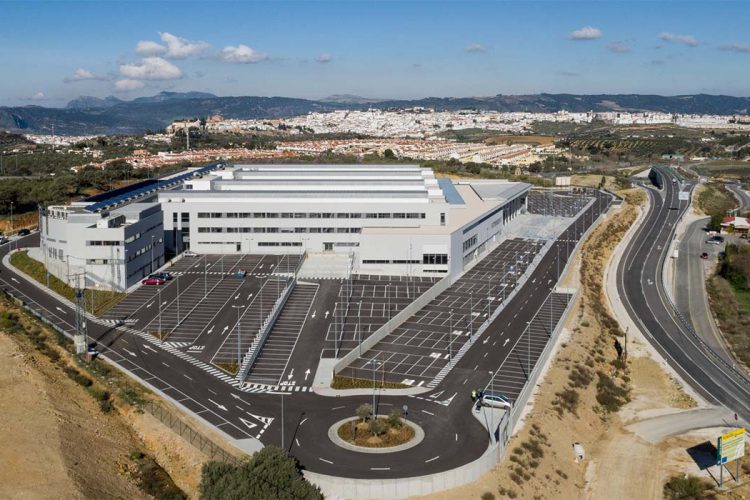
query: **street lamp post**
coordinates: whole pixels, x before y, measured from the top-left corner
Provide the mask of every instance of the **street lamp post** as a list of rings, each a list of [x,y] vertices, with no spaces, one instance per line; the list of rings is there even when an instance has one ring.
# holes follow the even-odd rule
[[[449,354],[450,364],[452,367],[453,363],[452,349],[453,329],[453,309],[450,309],[449,320]]]
[[[155,236],[151,234],[151,261],[150,265],[151,273],[155,272],[154,271],[154,240]]]
[[[237,335],[237,360],[238,374],[241,364],[241,338],[240,315],[240,309],[244,309],[244,306],[233,305],[232,308],[237,309],[237,321],[236,325]],[[282,422],[283,425],[283,419]]]
[[[161,288],[158,289],[159,314],[158,319],[159,339],[162,340],[162,305],[161,292]]]
[[[14,235],[13,234],[14,229],[13,212],[13,206],[14,204],[11,200],[10,205],[10,236]],[[9,249],[12,250],[12,239],[10,244],[9,242]]]

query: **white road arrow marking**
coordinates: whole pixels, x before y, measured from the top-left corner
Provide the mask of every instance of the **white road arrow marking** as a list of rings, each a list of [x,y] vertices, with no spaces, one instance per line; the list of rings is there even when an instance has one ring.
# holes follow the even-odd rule
[[[133,352],[126,349],[122,349],[126,352],[133,357],[136,357],[136,354]]]
[[[327,320],[328,315],[329,317],[329,312],[328,309],[325,313],[325,317]]]
[[[238,300],[240,296],[240,294],[237,294],[235,298],[235,300]]]
[[[310,373],[310,369],[308,368],[305,373],[305,378],[304,380],[306,381]]]
[[[224,411],[227,411],[227,408],[224,406],[217,403],[209,398],[208,401],[212,403]]]
[[[484,339],[482,343],[485,344],[487,344],[490,339],[489,337],[488,337]]]
[[[316,312],[318,311],[314,310],[311,316],[311,318],[315,318],[316,316]]]
[[[287,377],[288,380],[291,380],[293,376],[294,369],[293,367]]]
[[[207,334],[211,334],[214,329],[215,325],[212,325],[208,331],[207,330]]]
[[[11,276],[11,280],[17,283],[20,283],[16,278],[12,277]]]
[[[503,348],[508,343],[510,339],[508,338],[507,340],[506,338],[503,344]]]
[[[156,353],[157,351],[147,344],[144,344],[144,348],[152,351]]]
[[[146,305],[146,308],[150,308],[154,303],[154,301],[150,302],[150,303]]]
[[[251,300],[250,299],[253,295],[253,293],[249,293],[248,298],[247,296],[247,300]]]
[[[250,429],[257,427],[257,424],[255,424],[241,417],[239,417],[240,421],[244,424]]]
[[[228,330],[229,326],[225,326],[224,329],[223,329],[221,334],[224,335],[224,333]]]
[[[167,301],[164,301],[161,306],[161,307],[165,307],[163,306],[167,305]]]
[[[238,400],[242,400],[240,399],[242,398],[237,395],[233,393],[230,393],[230,396]]]

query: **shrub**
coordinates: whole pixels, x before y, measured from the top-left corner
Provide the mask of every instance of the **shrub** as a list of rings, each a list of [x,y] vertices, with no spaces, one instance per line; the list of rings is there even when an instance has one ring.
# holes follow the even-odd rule
[[[370,432],[375,436],[382,434],[386,431],[387,427],[386,422],[381,419],[377,418],[372,418],[370,421],[369,428]]]
[[[598,403],[606,412],[611,413],[619,411],[620,408],[629,401],[629,393],[628,388],[617,386],[616,381],[600,370],[597,374],[599,378],[597,385],[597,391],[596,398]]]
[[[201,475],[200,496],[203,500],[216,500],[248,498],[269,498],[290,499],[294,498],[315,499],[323,498],[319,489],[307,481],[302,475],[299,463],[284,450],[270,445],[259,451],[249,459],[236,466],[221,462],[211,461],[204,464]]]
[[[580,400],[580,396],[576,390],[569,388],[567,388],[556,394],[557,398],[555,402],[558,408],[558,412],[561,416],[564,409],[575,415],[577,415],[577,408]]]
[[[112,411],[114,407],[111,401],[112,400],[106,399],[108,400],[100,400],[99,403],[100,410],[104,413],[108,413]]]
[[[366,403],[359,406],[356,411],[356,415],[363,421],[364,421],[371,416],[373,412],[371,404]]]
[[[694,476],[673,476],[664,486],[663,492],[665,498],[669,500],[702,499],[706,499],[715,498],[713,485],[702,479]]]
[[[490,492],[485,492],[480,496],[481,500],[495,500],[495,498],[496,498],[494,494]]]
[[[395,408],[390,411],[388,418],[388,423],[391,427],[396,428],[401,428],[402,422],[400,411]]]

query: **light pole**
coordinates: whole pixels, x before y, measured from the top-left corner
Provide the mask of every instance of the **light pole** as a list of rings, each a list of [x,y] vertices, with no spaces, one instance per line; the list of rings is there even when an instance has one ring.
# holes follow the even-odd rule
[[[11,200],[10,205],[10,236],[14,235],[13,234],[14,227],[13,220],[13,206],[14,204]],[[9,250],[12,250],[12,240],[10,244],[9,242]]]
[[[177,298],[177,325],[181,324],[180,323],[180,298],[179,281],[180,275],[178,274],[175,279],[176,283],[177,293],[176,300]]]
[[[241,340],[240,313],[240,309],[244,309],[244,306],[240,305],[232,305],[231,307],[237,310],[237,321],[236,325],[237,335],[237,366],[238,374],[240,369],[241,363]],[[283,426],[283,419],[282,424]]]
[[[153,235],[151,235],[151,263],[150,267],[151,269],[151,273],[155,272],[154,271],[154,240],[155,236]]]
[[[473,336],[473,293],[470,293],[470,307],[469,322],[470,340],[472,340]]]
[[[450,309],[449,320],[449,354],[450,364],[452,367],[453,363],[452,349],[453,327],[453,309]]]
[[[203,255],[204,265],[204,300],[206,299],[207,295],[207,255]]]
[[[362,352],[362,345],[361,324],[361,306],[362,302],[360,300],[359,303],[357,322],[357,330],[359,337],[359,355],[361,358]]]
[[[159,339],[162,340],[162,303],[161,292],[161,288],[159,288],[158,291],[159,312],[158,321]]]

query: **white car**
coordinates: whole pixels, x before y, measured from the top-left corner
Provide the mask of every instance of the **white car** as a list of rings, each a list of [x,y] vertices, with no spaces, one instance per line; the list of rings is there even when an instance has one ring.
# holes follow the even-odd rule
[[[512,401],[505,395],[499,392],[493,391],[485,391],[481,398],[480,402],[482,406],[485,406],[503,409],[510,410],[512,406]]]
[[[185,251],[181,254],[185,257],[197,257],[197,255],[195,252],[188,250],[186,251]]]

